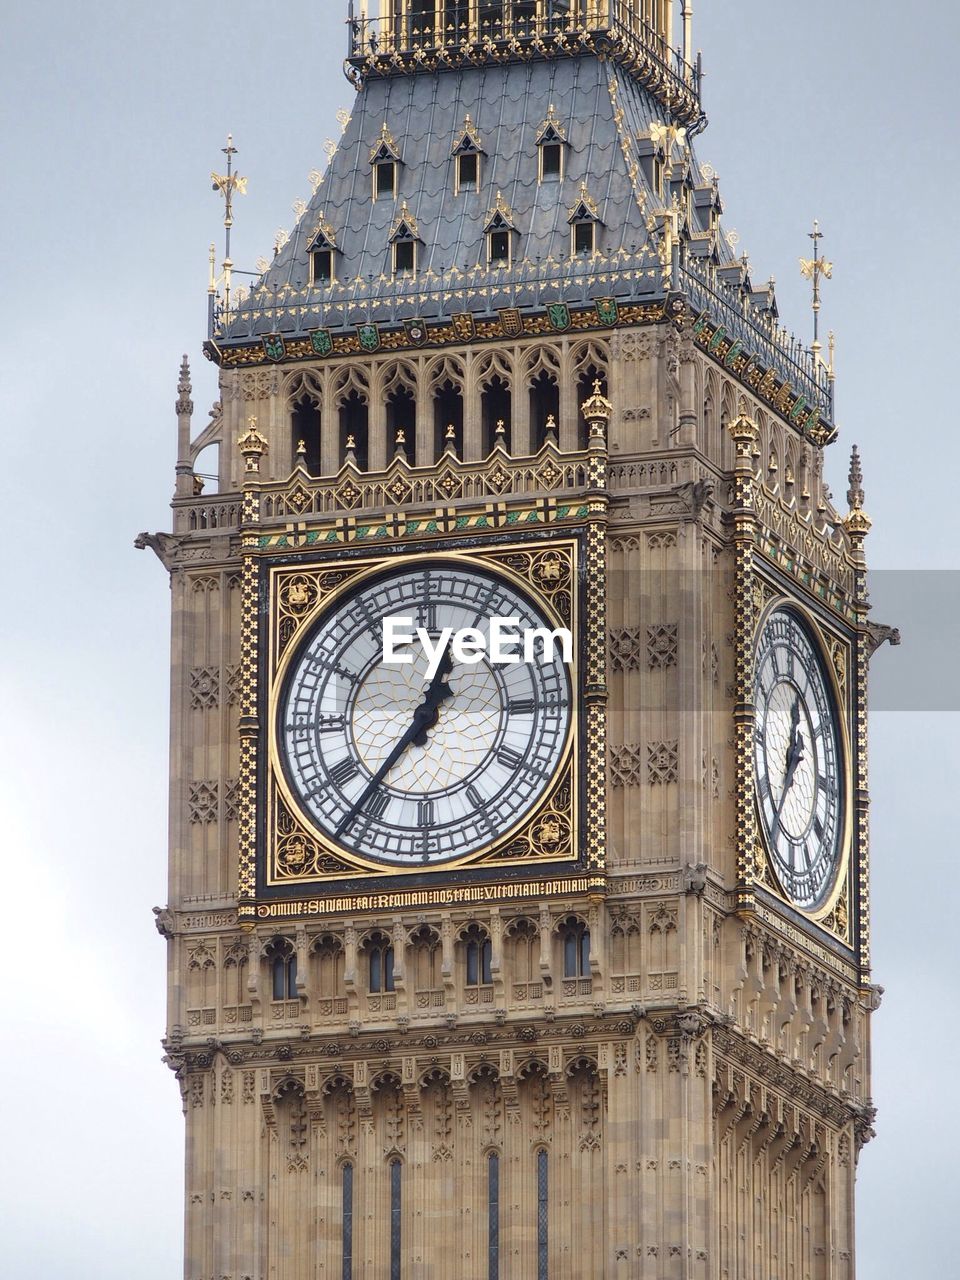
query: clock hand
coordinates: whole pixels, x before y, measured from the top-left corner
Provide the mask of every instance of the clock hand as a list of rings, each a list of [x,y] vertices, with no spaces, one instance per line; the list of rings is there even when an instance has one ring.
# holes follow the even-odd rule
[[[775,824],[779,823],[784,805],[798,769],[804,758],[805,752],[805,740],[799,729],[799,721],[800,715],[799,698],[794,705],[791,741],[787,757],[787,770],[779,803],[775,815]]]
[[[424,700],[415,710],[413,722],[384,761],[358,800],[336,828],[336,834],[340,835],[350,824],[370,798],[379,788],[386,777],[411,744],[422,746],[426,744],[428,731],[437,724],[441,703],[453,696],[453,691],[446,682],[446,677],[452,669],[452,660],[448,648],[444,653],[437,671],[425,695]]]

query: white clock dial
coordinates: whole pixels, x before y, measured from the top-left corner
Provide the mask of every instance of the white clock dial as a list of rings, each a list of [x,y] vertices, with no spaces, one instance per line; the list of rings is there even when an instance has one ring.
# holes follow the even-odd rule
[[[518,618],[520,631],[556,628],[525,594],[504,578],[460,562],[445,561],[397,571],[368,581],[320,619],[296,654],[282,689],[277,730],[286,782],[306,817],[331,840],[367,859],[393,865],[437,864],[470,855],[514,829],[544,795],[565,755],[572,724],[570,673],[560,651],[529,664],[493,665],[487,656],[474,665],[456,661],[449,647],[442,669],[430,679],[427,652],[419,640],[397,650],[409,664],[383,662],[384,620],[407,618],[437,639],[442,629],[476,629],[488,642],[491,618]]]
[[[843,758],[840,729],[830,683],[818,648],[797,614],[787,608],[774,610],[765,622],[757,648],[755,683],[756,726],[754,750],[758,805],[762,829],[777,877],[791,900],[802,909],[815,910],[830,894],[841,857],[844,816]]]

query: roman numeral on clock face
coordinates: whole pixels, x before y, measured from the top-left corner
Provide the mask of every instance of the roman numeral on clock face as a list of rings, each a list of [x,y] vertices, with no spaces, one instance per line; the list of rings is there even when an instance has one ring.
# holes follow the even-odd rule
[[[535,703],[533,699],[511,700],[508,705],[508,714],[511,716],[529,716],[534,714],[535,710]]]
[[[430,800],[419,801],[418,808],[418,826],[425,829],[432,827],[435,820],[435,815],[434,802]]]
[[[506,746],[501,746],[497,753],[496,757],[499,763],[512,770],[516,770],[522,764],[523,758],[520,752]]]
[[[381,818],[390,803],[390,798],[387,792],[383,790],[378,790],[371,795],[364,805],[364,813],[376,819]]]
[[[359,767],[354,760],[347,758],[337,764],[330,769],[330,779],[337,787],[343,787],[357,775],[359,771]]]

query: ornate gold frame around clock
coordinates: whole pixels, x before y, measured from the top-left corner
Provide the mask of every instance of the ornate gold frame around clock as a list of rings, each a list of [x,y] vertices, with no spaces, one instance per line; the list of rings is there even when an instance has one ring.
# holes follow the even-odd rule
[[[855,825],[855,788],[850,728],[851,702],[849,696],[849,675],[851,668],[852,649],[849,641],[837,632],[827,630],[823,622],[798,597],[785,595],[762,579],[757,579],[758,597],[753,641],[754,655],[765,624],[772,613],[782,610],[792,611],[801,619],[826,679],[836,713],[843,787],[843,824],[840,842],[840,853],[830,892],[819,906],[812,910],[796,907],[777,878],[762,822],[756,819],[756,881],[772,892],[794,910],[815,921],[846,943],[851,943],[850,914],[851,892],[851,858]]]
[[[266,655],[267,696],[265,829],[266,885],[270,888],[352,879],[362,876],[391,877],[410,874],[411,868],[371,860],[337,847],[314,826],[291,790],[282,767],[276,729],[280,693],[300,640],[344,595],[390,569],[405,571],[427,563],[448,563],[495,573],[533,598],[554,627],[567,627],[578,640],[581,630],[579,591],[581,548],[576,537],[547,542],[521,542],[463,550],[425,550],[384,561],[383,557],[273,565],[268,570],[269,628]],[[576,655],[572,672],[572,713],[560,763],[541,800],[516,824],[470,854],[423,870],[427,872],[453,872],[464,868],[529,866],[538,862],[569,863],[578,861],[581,841],[579,794],[582,781],[582,753],[575,749],[581,738]]]

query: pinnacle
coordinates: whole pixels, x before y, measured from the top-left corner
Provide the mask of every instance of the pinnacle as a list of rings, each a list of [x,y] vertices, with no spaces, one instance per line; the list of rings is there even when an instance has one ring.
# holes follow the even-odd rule
[[[865,495],[863,487],[863,476],[861,462],[858,448],[855,444],[852,449],[849,476],[849,488],[847,496],[849,507],[853,509],[862,509],[865,501]]]

